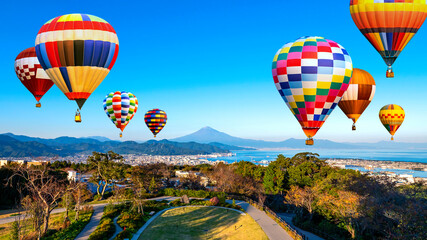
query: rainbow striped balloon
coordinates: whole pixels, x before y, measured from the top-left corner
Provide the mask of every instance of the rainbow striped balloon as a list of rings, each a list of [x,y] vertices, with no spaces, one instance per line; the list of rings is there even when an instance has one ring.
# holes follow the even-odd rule
[[[157,109],[153,109],[146,112],[144,119],[147,126],[150,130],[153,133],[154,137],[163,129],[166,124],[167,120],[167,116],[166,114],[163,110]]]
[[[119,43],[116,33],[111,25],[101,18],[92,15],[84,14],[69,14],[57,17],[45,23],[41,28],[36,38],[36,50],[37,56],[43,68],[58,88],[66,95],[69,100],[75,100],[80,109],[91,94],[99,85],[104,79],[115,63],[119,49]]]
[[[103,101],[103,107],[105,112],[110,119],[115,125],[118,128],[123,132],[123,131],[130,121],[134,116],[137,111],[138,107],[138,101],[136,97],[132,93],[123,91],[122,92],[116,91],[118,92],[112,92],[107,95]]]
[[[381,55],[388,67],[387,77],[394,77],[391,67],[401,52],[423,24],[427,16],[427,7],[426,0],[350,0],[350,12],[354,22],[361,32]]]

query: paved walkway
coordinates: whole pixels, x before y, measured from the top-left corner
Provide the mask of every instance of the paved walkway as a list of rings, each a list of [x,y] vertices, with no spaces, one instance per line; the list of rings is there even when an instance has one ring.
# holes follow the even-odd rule
[[[276,213],[279,217],[294,228],[298,230],[298,232],[303,234],[306,236],[306,240],[324,240],[324,239],[310,232],[308,232],[299,228],[294,225],[293,226],[292,220],[295,215],[296,214],[290,213]]]
[[[114,235],[109,239],[112,240],[122,231],[124,230],[118,225],[117,221],[120,215],[116,217],[116,219],[115,217],[113,221],[115,226],[115,231]]]
[[[85,227],[77,236],[75,239],[76,240],[86,240],[88,239],[90,234],[94,231],[100,222],[100,221],[102,217],[104,208],[107,204],[108,203],[102,203],[104,204],[100,204],[92,205],[94,210],[94,211],[91,218],[89,222]]]
[[[246,212],[248,214],[259,224],[270,240],[293,240],[293,238],[277,223],[265,213],[265,212],[258,209],[248,203],[244,201],[240,201],[236,200],[236,205],[238,205],[242,207]],[[227,200],[227,202],[231,204],[233,200]]]

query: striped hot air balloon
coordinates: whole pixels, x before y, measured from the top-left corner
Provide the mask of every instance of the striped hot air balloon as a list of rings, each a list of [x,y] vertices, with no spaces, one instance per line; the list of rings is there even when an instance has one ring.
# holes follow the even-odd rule
[[[136,97],[132,93],[121,91],[123,92],[116,91],[118,92],[112,92],[107,95],[103,101],[103,106],[104,110],[107,115],[117,128],[121,130],[120,137],[122,137],[122,133],[129,122],[134,116],[137,111],[138,107],[138,101]]]
[[[35,48],[31,47],[24,50],[16,57],[14,66],[16,75],[20,79],[22,84],[31,92],[37,101],[36,107],[41,107],[40,100],[48,90],[52,87],[53,83],[49,76],[45,72],[39,62],[37,58]]]
[[[379,117],[381,122],[387,130],[391,135],[391,140],[394,140],[394,135],[404,121],[405,115],[403,108],[398,105],[394,104],[390,104],[381,108],[379,112]]]
[[[353,75],[350,81],[350,84],[347,90],[344,94],[341,100],[338,104],[341,110],[345,113],[348,118],[353,120],[353,124],[352,129],[356,130],[355,124],[361,115],[368,106],[372,100],[375,93],[376,87],[374,79],[368,72],[354,67],[353,71]]]
[[[333,41],[325,39],[321,37],[303,37],[293,42],[287,43],[277,52],[273,60],[272,71],[274,82],[279,93],[300,124],[304,132],[308,138],[306,142],[307,145],[312,145],[314,136],[324,123],[337,105],[344,93],[347,89],[351,78],[353,69],[351,58],[345,49],[340,45]]]
[[[101,18],[92,15],[84,14],[69,14],[57,17],[45,23],[41,28],[36,38],[36,50],[37,56],[43,68],[58,88],[66,95],[68,99],[76,101],[80,110],[91,94],[105,78],[115,63],[119,49],[119,42],[115,31],[111,25]]]
[[[166,113],[162,110],[158,109],[154,109],[147,111],[144,118],[147,126],[150,130],[153,133],[154,137],[163,129],[167,121],[167,117]]]
[[[386,77],[395,77],[392,69],[392,65],[401,52],[423,24],[427,16],[427,7],[426,0],[350,0],[350,12],[354,22],[361,32],[381,55],[388,67]]]

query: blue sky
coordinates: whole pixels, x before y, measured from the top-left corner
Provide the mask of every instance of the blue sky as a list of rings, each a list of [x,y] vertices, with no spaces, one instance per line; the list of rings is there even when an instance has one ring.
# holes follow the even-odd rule
[[[182,0],[176,1],[24,1],[3,3],[0,16],[3,40],[0,67],[2,90],[0,104],[5,111],[0,121],[0,131],[49,138],[66,135],[78,137],[95,135],[118,139],[119,132],[103,112],[102,101],[106,94],[112,91],[130,91],[136,95],[140,105],[137,113],[124,132],[124,140],[147,140],[152,138],[151,132],[145,126],[143,113],[152,108],[159,108],[166,111],[169,119],[159,138],[172,138],[188,134],[206,125],[238,137],[269,140],[283,140],[289,138],[305,138],[300,126],[277,92],[271,74],[271,62],[275,53],[282,45],[299,37],[308,35],[325,37],[343,45],[351,55],[354,66],[366,70],[372,74],[377,84],[377,92],[371,104],[359,120],[356,133],[351,131],[351,120],[347,119],[340,109],[336,108],[315,138],[346,142],[372,142],[390,139],[378,118],[378,112],[381,107],[390,103],[401,105],[406,111],[406,120],[395,136],[396,141],[415,142],[427,142],[427,129],[424,124],[427,114],[425,104],[427,67],[425,41],[427,37],[426,25],[422,27],[394,64],[395,79],[385,79],[386,67],[381,57],[358,30],[352,20],[349,11],[349,1],[336,0],[324,1],[311,0],[261,1],[221,1]],[[69,13],[86,13],[98,16],[109,22],[116,30],[120,44],[120,51],[115,65],[110,73],[88,100],[82,110],[83,123],[79,124],[74,123],[75,102],[69,100],[55,86],[42,98],[42,109],[36,109],[34,98],[19,81],[13,70],[14,59],[20,51],[34,45],[36,35],[41,26],[50,18]]]

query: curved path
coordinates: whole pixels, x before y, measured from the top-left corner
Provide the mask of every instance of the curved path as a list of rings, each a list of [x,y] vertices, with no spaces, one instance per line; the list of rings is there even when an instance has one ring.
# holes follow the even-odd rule
[[[112,240],[122,231],[124,230],[118,225],[117,221],[120,216],[121,215],[117,216],[116,219],[115,217],[113,221],[115,226],[115,231],[114,235],[109,239]]]
[[[277,223],[265,213],[265,212],[258,209],[248,203],[244,201],[240,201],[236,200],[235,203],[243,208],[246,212],[248,214],[259,224],[270,240],[292,240],[293,238]],[[227,203],[232,203],[232,200],[227,200]]]
[[[99,224],[102,217],[104,208],[107,204],[108,203],[102,203],[104,204],[99,204],[93,205],[94,212],[93,213],[89,222],[81,232],[79,233],[75,239],[76,240],[86,240],[88,239],[90,234],[94,231]]]

